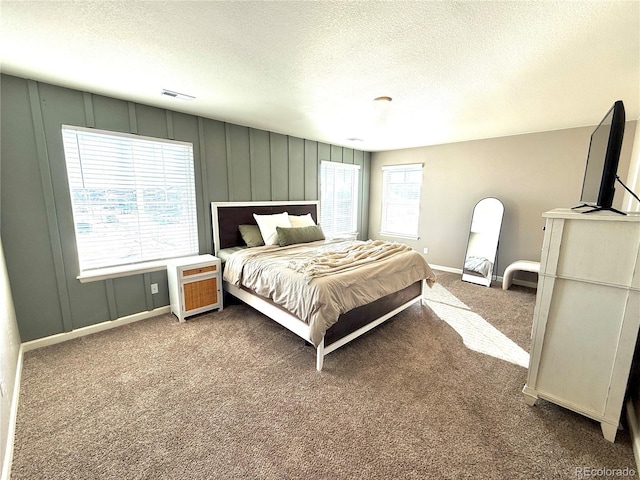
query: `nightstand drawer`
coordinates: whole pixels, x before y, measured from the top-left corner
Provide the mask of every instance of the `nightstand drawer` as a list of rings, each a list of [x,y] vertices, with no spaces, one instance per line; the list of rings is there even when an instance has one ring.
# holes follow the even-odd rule
[[[196,275],[209,272],[213,272],[217,271],[217,265],[212,265],[208,266],[204,266],[202,267],[185,270],[182,271],[182,276],[185,277]]]

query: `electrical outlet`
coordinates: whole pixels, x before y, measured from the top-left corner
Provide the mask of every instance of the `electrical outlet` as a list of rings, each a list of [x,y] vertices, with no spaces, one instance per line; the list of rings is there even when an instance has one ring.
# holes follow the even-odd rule
[[[424,254],[428,254],[429,250],[428,247],[424,247],[423,252]]]
[[[158,285],[157,283],[153,283],[152,285],[151,283],[151,293],[153,294],[157,294],[158,292]]]

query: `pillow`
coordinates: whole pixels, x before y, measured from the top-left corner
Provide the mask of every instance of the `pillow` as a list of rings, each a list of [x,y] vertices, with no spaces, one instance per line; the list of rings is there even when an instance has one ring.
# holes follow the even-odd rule
[[[289,220],[287,211],[279,214],[263,215],[253,214],[261,233],[265,245],[278,245],[278,235],[275,227],[282,227],[291,228],[291,224]]]
[[[262,246],[265,244],[261,234],[260,229],[257,225],[239,225],[238,227],[242,238],[248,247],[253,247]]]
[[[292,227],[298,227],[315,226],[316,224],[311,216],[310,212],[309,214],[299,216],[289,215],[289,219]]]
[[[326,239],[320,226],[314,225],[312,226],[287,228],[277,227],[276,228],[278,239],[278,243],[281,247],[294,244],[311,242]]]

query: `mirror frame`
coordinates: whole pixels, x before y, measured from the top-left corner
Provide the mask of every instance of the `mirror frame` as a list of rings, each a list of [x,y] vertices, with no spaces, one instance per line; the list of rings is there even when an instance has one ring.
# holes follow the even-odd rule
[[[463,261],[462,276],[462,281],[490,287],[492,282],[497,261],[498,256],[499,242],[504,215],[504,204],[498,199],[494,197],[485,197],[477,202],[473,208],[466,249]],[[493,250],[492,258],[485,258],[491,264],[487,275],[483,276],[476,272],[466,269],[465,267],[469,253],[473,231],[474,220],[478,212],[478,207],[481,203],[486,201],[497,202],[496,207],[500,207],[499,216],[499,221],[495,221],[497,228],[495,239],[495,245],[492,246]]]

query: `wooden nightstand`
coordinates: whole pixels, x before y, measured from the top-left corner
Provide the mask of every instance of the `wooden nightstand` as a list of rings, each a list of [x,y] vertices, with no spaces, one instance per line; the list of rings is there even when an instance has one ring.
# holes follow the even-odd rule
[[[219,258],[208,254],[170,260],[167,264],[167,271],[171,312],[175,314],[182,323],[186,317],[216,309],[223,310],[223,304],[221,269],[221,262]]]

